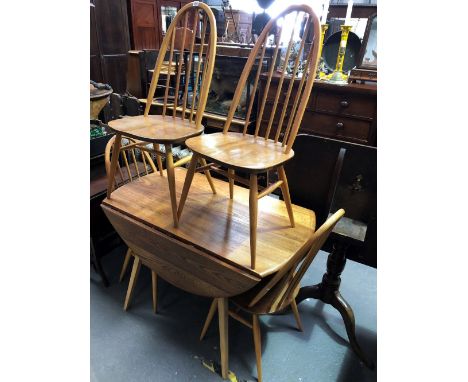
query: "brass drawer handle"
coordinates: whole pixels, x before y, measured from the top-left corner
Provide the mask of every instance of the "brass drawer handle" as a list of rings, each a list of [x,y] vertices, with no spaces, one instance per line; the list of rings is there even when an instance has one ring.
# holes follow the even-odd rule
[[[343,129],[344,125],[342,122],[338,122],[336,125],[336,128],[339,129]]]
[[[341,101],[340,103],[341,107],[345,108],[349,106],[349,105],[348,101]]]

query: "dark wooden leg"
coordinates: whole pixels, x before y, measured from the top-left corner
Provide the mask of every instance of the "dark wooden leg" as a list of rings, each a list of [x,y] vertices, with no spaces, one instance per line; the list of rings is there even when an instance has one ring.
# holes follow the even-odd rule
[[[109,282],[107,278],[101,263],[99,259],[96,254],[92,238],[91,238],[90,242],[91,262],[91,263],[96,271],[100,276],[103,284],[106,288],[109,286]]]
[[[341,281],[340,277],[346,263],[346,252],[347,246],[340,243],[335,243],[327,261],[327,270],[322,279],[321,283],[311,286],[306,286],[301,288],[296,299],[297,304],[308,298],[318,299],[332,306],[339,311],[344,321],[348,337],[351,347],[355,353],[364,364],[371,369],[374,369],[374,363],[365,356],[357,341],[355,333],[355,322],[353,310],[341,295],[339,289]]]

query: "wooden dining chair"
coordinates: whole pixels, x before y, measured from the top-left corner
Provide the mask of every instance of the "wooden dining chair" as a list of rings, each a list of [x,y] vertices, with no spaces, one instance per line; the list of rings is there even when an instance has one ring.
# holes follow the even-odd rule
[[[117,169],[114,174],[113,179],[114,188],[116,188],[140,178],[152,172],[157,173],[158,169],[148,152],[140,150],[141,156],[141,161],[137,161],[137,156],[136,149],[134,145],[136,141],[132,139],[122,139],[123,143],[120,147],[118,155],[115,155],[115,149],[114,142],[116,138],[114,135],[107,143],[104,154],[106,174],[110,178],[111,157],[120,157],[120,163],[122,163],[122,168],[117,160]],[[118,281],[122,281],[132,257],[134,257],[134,262],[124,304],[124,310],[128,309],[133,293],[138,276],[141,264],[140,259],[128,247]],[[157,308],[157,274],[152,270],[152,286],[153,310],[156,314]]]
[[[302,331],[302,326],[297,306],[295,300],[300,288],[300,282],[318,252],[323,245],[335,226],[345,213],[344,209],[340,209],[327,219],[323,225],[316,231],[312,235],[299,251],[275,274],[267,278],[252,289],[240,295],[229,299],[238,307],[237,311],[228,311],[230,316],[252,329],[256,357],[258,381],[262,382],[261,347],[261,336],[258,316],[261,315],[278,313],[291,306],[299,330]],[[200,340],[203,339],[218,307],[218,299],[214,299],[210,307],[209,312],[201,333]],[[239,310],[249,313],[252,317],[251,322],[239,315]]]
[[[216,22],[212,11],[207,5],[198,1],[194,1],[181,8],[170,25],[165,36],[160,48],[149,90],[144,114],[137,116],[127,116],[109,122],[109,126],[116,134],[115,144],[117,151],[121,144],[122,137],[129,137],[136,140],[135,145],[142,149],[155,154],[159,167],[162,168],[161,156],[166,158],[166,166],[174,226],[178,225],[174,168],[190,162],[191,156],[182,159],[174,164],[171,146],[175,144],[183,144],[187,138],[197,136],[203,132],[204,127],[201,123],[207,99],[214,66],[216,50]],[[164,96],[162,100],[162,115],[149,115],[150,110],[161,73],[165,75]],[[111,194],[114,188],[112,181],[116,170],[117,156],[114,156],[111,164],[107,197],[111,199]],[[205,173],[214,194],[215,190],[208,168]],[[204,159],[200,158],[202,166],[206,165]],[[170,87],[175,94],[169,96]],[[184,58],[188,53],[188,59],[183,64]],[[164,145],[165,150],[160,150],[160,144]],[[195,63],[195,56],[198,56],[198,64]],[[175,82],[175,89],[169,85]],[[201,43],[195,44],[197,37]],[[194,74],[195,81],[190,81]],[[153,148],[149,148],[148,144],[152,144]],[[165,61],[168,53],[168,62]]]
[[[249,56],[236,89],[223,132],[194,137],[185,141],[188,148],[193,151],[193,159],[190,164],[179,203],[178,216],[180,218],[196,168],[197,162],[201,159],[208,159],[210,163],[198,169],[209,169],[216,164],[228,168],[227,174],[230,184],[230,198],[233,199],[233,187],[236,170],[249,174],[250,199],[249,197],[251,266],[255,269],[256,249],[256,233],[258,209],[258,200],[280,187],[286,204],[291,225],[294,228],[294,219],[286,175],[283,167],[284,163],[293,157],[294,153],[292,149],[313,85],[317,65],[320,36],[320,24],[318,18],[308,5],[292,5],[268,22],[258,39]],[[276,32],[274,46],[274,52],[262,98],[259,102],[259,108],[255,130],[253,135],[247,133],[254,97],[251,97],[247,110],[245,124],[242,133],[229,132],[232,120],[239,103],[248,79],[251,74],[255,77],[252,94],[256,91],[269,36],[275,28]],[[264,173],[270,170],[277,170],[279,180],[262,191],[258,191],[257,177],[259,173]],[[275,65],[282,40],[283,30],[289,26],[293,26],[286,37],[287,45],[282,67],[275,72]],[[264,115],[272,77],[278,82],[276,93],[269,103],[273,102],[271,110]],[[264,134],[260,136],[260,126],[267,118],[267,127]],[[290,63],[291,53],[294,49],[295,58]],[[299,37],[301,26],[305,26],[301,37]],[[278,108],[280,97],[283,104]],[[251,73],[256,66],[256,73]],[[301,63],[303,55],[306,59]]]

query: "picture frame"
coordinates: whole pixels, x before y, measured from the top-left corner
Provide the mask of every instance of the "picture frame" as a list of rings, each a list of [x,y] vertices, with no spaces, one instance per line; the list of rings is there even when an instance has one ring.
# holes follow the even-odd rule
[[[377,71],[377,13],[375,13],[369,17],[368,22],[365,33],[363,38],[361,50],[359,55],[357,68],[361,69],[372,70]]]
[[[370,82],[377,82],[377,13],[374,13],[369,17],[362,43],[361,49],[358,58],[356,68],[352,69],[348,78],[348,83],[359,82],[363,83]]]

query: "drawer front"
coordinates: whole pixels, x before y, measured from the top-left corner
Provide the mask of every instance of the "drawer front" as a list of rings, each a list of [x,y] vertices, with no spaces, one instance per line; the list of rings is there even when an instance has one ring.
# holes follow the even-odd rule
[[[320,91],[317,95],[316,111],[325,111],[341,115],[347,115],[367,118],[371,119],[375,117],[376,102],[376,98],[371,96],[362,95],[345,93],[337,93]]]
[[[301,125],[300,132],[316,134],[339,139],[349,140],[361,143],[368,143],[368,138],[371,122],[362,120],[337,116],[331,116],[326,114],[314,113],[313,114],[304,119]]]

